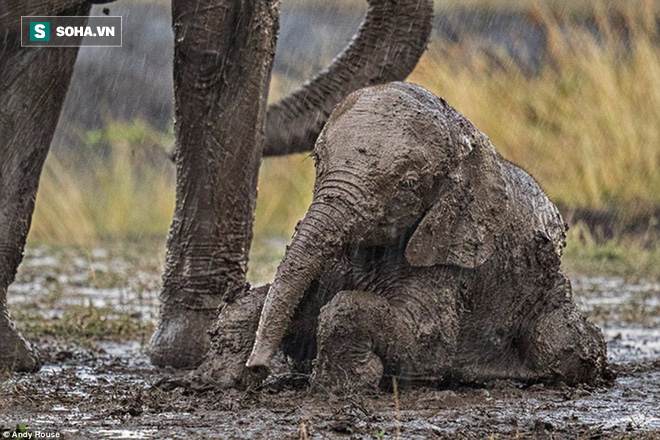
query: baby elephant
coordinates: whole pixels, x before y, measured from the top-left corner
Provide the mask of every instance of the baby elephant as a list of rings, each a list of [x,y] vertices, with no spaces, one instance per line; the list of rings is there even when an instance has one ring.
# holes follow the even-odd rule
[[[527,381],[591,382],[602,376],[607,361],[602,333],[578,311],[572,299],[571,286],[559,267],[567,225],[531,175],[499,156],[486,136],[443,100],[412,84],[394,83],[356,91],[337,106],[314,147],[317,173],[313,202],[297,229],[271,286],[254,290],[223,310],[216,332],[215,354],[237,358],[225,361],[219,380],[230,386],[240,380],[245,359],[249,370],[267,372],[273,355],[280,348],[300,365],[313,365],[312,383],[325,387],[377,388],[383,376],[396,376],[403,380],[479,382],[506,378]],[[251,354],[246,347],[251,345],[261,313]]]

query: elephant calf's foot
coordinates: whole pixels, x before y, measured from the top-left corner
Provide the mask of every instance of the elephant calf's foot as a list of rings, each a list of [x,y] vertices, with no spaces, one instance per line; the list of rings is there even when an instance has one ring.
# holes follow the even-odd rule
[[[547,312],[540,317],[535,325],[531,340],[535,369],[541,372],[541,376],[554,380],[560,380],[569,384],[586,383],[592,383],[602,378],[606,370],[606,351],[604,339],[599,330],[583,316],[579,312],[572,303],[567,303],[562,306]]]
[[[383,365],[381,359],[373,352],[342,350],[341,353],[336,353],[334,357],[329,357],[325,354],[319,356],[312,374],[311,387],[313,391],[329,391],[343,393],[370,392],[377,391],[379,383],[383,375]],[[338,356],[344,357],[343,361],[338,361]]]
[[[245,366],[253,345],[261,311],[268,289],[268,285],[244,292],[235,301],[226,305],[222,310],[210,333],[211,337],[211,347],[204,361],[195,373],[195,381],[199,387],[226,388],[237,388],[241,389],[257,387],[265,379],[266,371],[253,372]]]
[[[367,292],[347,291],[338,293],[321,311],[319,318],[317,342],[318,342],[318,353],[312,376],[312,388],[317,391],[324,390],[336,392],[376,391],[384,372],[383,362],[376,352],[379,338],[378,334],[384,327],[382,321],[387,320],[391,312],[389,303],[383,298]]]
[[[158,326],[150,342],[149,354],[152,364],[161,367],[170,366],[176,368],[195,368],[201,363],[210,346],[210,338],[207,332],[211,327],[217,315],[217,309],[213,308],[198,310],[179,307],[172,307],[165,304],[163,308]]]
[[[41,366],[41,362],[38,353],[32,348],[30,343],[21,336],[6,316],[0,317],[0,370],[17,371],[31,372],[38,371]]]

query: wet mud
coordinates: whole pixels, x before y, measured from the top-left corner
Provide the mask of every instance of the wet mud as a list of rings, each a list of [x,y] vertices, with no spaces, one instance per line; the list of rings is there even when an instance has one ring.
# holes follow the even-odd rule
[[[384,439],[476,438],[659,438],[660,430],[660,285],[642,282],[628,283],[621,278],[571,276],[577,303],[604,332],[608,345],[609,358],[618,376],[611,387],[522,385],[508,380],[449,389],[398,387],[398,392],[384,391],[377,394],[338,396],[321,392],[310,396],[305,389],[305,376],[271,376],[267,386],[259,390],[191,393],[185,385],[188,373],[154,368],[148,362],[145,339],[139,331],[117,337],[80,340],[68,334],[48,332],[31,336],[44,355],[45,365],[37,374],[5,374],[0,381],[0,433],[10,433],[20,424],[40,438],[112,438],[292,438]],[[156,315],[162,248],[126,255],[126,251],[99,249],[93,252],[30,248],[18,279],[9,292],[9,304],[24,331],[30,332],[29,321],[53,322],[66,319],[66,311],[73,306],[94,304],[132,315],[134,320],[153,324]],[[273,276],[266,270],[251,274],[257,283]]]

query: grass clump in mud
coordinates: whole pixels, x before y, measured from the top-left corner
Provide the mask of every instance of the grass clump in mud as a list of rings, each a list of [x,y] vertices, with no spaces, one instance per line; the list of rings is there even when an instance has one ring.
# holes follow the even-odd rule
[[[111,307],[97,307],[90,303],[89,305],[81,305],[71,306],[65,310],[61,316],[46,317],[36,309],[28,308],[12,311],[20,331],[29,339],[36,340],[47,338],[53,338],[67,342],[74,342],[83,346],[92,346],[100,340],[108,340],[116,342],[124,342],[134,340],[146,342],[155,329],[154,323],[143,320],[137,313],[120,312]]]
[[[0,423],[0,436],[3,438],[25,438],[29,439],[34,438],[35,434],[24,424],[16,424],[14,428],[6,427]]]
[[[146,345],[154,327],[163,261],[164,245],[162,241],[143,241],[134,243],[116,242],[94,247],[90,249],[81,246],[39,245],[27,249],[25,259],[8,293],[9,309],[17,325],[26,337],[33,340],[52,339],[89,346],[100,340],[119,342],[139,341]]]
[[[651,281],[660,280],[660,245],[656,237],[640,236],[624,234],[604,239],[599,239],[581,222],[569,229],[567,236],[567,246],[564,251],[563,264],[569,273],[588,275],[600,275],[619,276],[629,281],[638,281],[643,279]]]

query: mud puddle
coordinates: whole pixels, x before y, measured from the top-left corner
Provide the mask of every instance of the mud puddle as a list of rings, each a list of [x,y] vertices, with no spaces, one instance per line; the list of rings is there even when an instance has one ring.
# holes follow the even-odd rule
[[[97,438],[101,439],[200,438],[339,438],[343,439],[432,438],[660,438],[660,285],[652,283],[628,283],[619,278],[571,276],[577,300],[583,310],[605,331],[610,359],[619,375],[612,386],[600,388],[532,385],[525,387],[510,381],[498,381],[478,387],[461,387],[450,390],[402,387],[398,395],[386,392],[375,395],[309,395],[303,390],[282,386],[245,393],[233,391],[190,394],[182,386],[166,392],[157,385],[164,379],[187,374],[157,369],[149,364],[145,349],[148,339],[142,332],[99,333],[99,339],[79,339],[64,326],[47,326],[41,334],[24,320],[51,323],[66,320],[71,307],[103,307],[105,324],[112,321],[114,315],[128,314],[131,320],[152,324],[157,314],[157,300],[162,262],[160,245],[151,249],[136,251],[99,249],[91,252],[43,248],[30,250],[18,279],[9,291],[9,303],[21,326],[43,352],[46,363],[39,373],[6,375],[0,382],[0,432],[9,432],[21,424],[40,438]],[[270,277],[265,270],[258,275]]]

